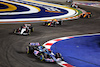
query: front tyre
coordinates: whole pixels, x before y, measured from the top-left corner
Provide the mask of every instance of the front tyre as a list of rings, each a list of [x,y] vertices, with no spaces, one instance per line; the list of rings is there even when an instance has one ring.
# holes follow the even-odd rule
[[[41,52],[40,56],[40,60],[43,61],[44,60],[44,56]]]
[[[29,54],[29,46],[27,46],[26,51],[27,54]]]
[[[33,26],[32,28],[31,26],[31,32],[35,31],[34,30]]]
[[[16,33],[16,29],[14,29],[13,33]]]

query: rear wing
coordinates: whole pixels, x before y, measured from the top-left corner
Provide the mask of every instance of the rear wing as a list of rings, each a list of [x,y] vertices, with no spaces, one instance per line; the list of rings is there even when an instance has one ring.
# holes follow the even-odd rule
[[[30,26],[32,25],[30,24],[25,24],[24,23],[25,27]]]
[[[32,42],[34,43],[29,43],[29,46],[40,46],[39,42]]]

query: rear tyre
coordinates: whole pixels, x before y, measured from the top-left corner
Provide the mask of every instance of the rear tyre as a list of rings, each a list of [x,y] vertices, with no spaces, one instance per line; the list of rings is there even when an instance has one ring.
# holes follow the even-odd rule
[[[60,53],[56,53],[55,57],[57,58],[55,59],[60,58],[61,58],[62,62],[64,60],[61,54]]]
[[[34,50],[33,51],[33,47],[27,46],[26,51],[27,54],[32,54]]]
[[[59,21],[59,25],[61,25],[61,21]]]
[[[56,53],[55,57],[57,58],[61,58],[61,54],[60,53]]]
[[[33,27],[30,28],[31,30],[32,33],[34,30],[34,28]]]
[[[31,35],[31,32],[29,30],[29,35]]]
[[[32,28],[31,31],[32,33],[34,30],[34,28]]]

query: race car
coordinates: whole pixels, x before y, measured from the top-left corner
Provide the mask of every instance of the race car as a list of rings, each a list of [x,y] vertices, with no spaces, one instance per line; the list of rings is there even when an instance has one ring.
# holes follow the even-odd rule
[[[17,34],[26,35],[30,35],[30,33],[34,31],[34,29],[31,24],[24,24],[24,25],[18,28],[19,29],[14,29],[13,33]]]
[[[43,23],[44,26],[53,27],[55,27],[57,25],[61,25],[63,21],[60,19],[56,20],[56,19],[51,20],[53,21],[47,21]]]
[[[89,18],[93,15],[92,14],[91,12],[87,12],[83,14],[82,13],[81,18]]]
[[[71,3],[74,1],[72,0],[66,0],[66,2]]]
[[[71,3],[71,7],[75,8],[79,8],[79,6],[74,3]]]
[[[42,46],[38,43],[30,43],[28,47],[27,45],[27,49],[26,47],[27,54],[31,54],[36,56],[36,57],[42,61],[49,62],[58,62],[63,60],[63,58],[60,53],[57,53],[55,54],[51,51],[47,49],[43,46]]]

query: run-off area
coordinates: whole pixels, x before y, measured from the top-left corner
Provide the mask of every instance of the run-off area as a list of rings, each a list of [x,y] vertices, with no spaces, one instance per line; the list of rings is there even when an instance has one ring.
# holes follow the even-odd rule
[[[74,66],[79,67],[100,67],[100,35],[93,35],[91,36],[85,36],[75,37],[73,38],[60,41],[57,42],[52,45],[51,49],[54,53],[58,52],[61,53],[64,58],[65,61]]]

